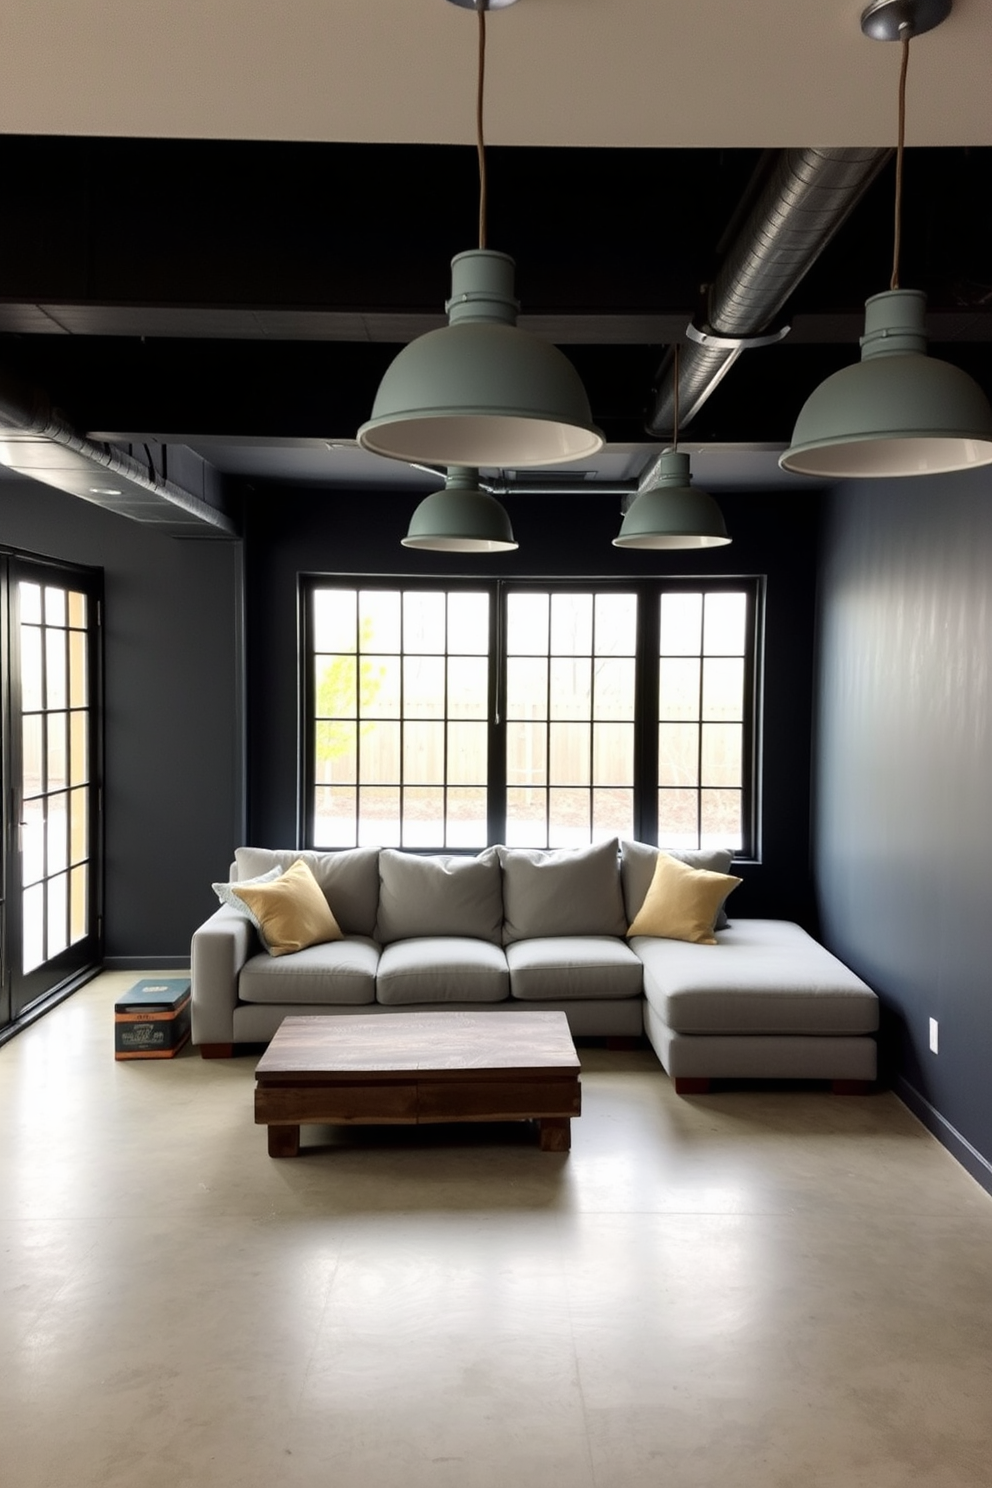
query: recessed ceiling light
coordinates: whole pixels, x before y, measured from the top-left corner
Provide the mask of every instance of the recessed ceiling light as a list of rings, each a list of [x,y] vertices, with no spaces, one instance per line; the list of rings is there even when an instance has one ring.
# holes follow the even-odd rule
[[[122,488],[93,486],[88,488],[90,494],[113,496],[119,496],[123,494]]]

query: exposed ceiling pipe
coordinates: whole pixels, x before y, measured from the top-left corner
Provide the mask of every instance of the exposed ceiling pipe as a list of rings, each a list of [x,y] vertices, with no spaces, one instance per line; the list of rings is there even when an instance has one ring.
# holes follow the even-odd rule
[[[779,339],[784,331],[771,329],[789,297],[880,172],[891,151],[886,149],[850,148],[805,148],[780,151],[750,213],[729,247],[708,294],[706,326],[689,326],[689,342],[680,349],[680,424],[688,424],[745,348]],[[661,439],[671,436],[673,420],[673,354],[670,350],[659,368],[654,399],[645,424],[648,434]],[[642,474],[641,485],[651,483],[656,460]]]
[[[230,517],[208,501],[159,474],[151,460],[144,465],[113,445],[101,445],[77,434],[39,391],[26,389],[5,378],[0,379],[0,463],[19,474],[44,483],[176,537],[236,538],[238,530]]]

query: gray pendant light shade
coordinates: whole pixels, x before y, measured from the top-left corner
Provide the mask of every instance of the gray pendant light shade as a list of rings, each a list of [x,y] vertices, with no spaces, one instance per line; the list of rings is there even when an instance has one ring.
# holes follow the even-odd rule
[[[505,254],[481,249],[458,254],[452,262],[452,296],[447,305],[450,325],[418,337],[399,353],[382,378],[370,419],[357,431],[360,446],[378,454],[415,463],[486,467],[552,465],[585,458],[601,450],[605,438],[593,424],[588,400],[575,368],[555,346],[519,329],[515,323],[518,306],[514,298],[514,261]]]
[[[455,552],[494,552],[514,550],[517,546],[506,509],[489,494],[479,489],[476,472],[460,467],[451,467],[444,488],[426,497],[414,511],[407,535],[401,542],[406,547]]]
[[[695,549],[727,545],[731,542],[720,510],[713,498],[704,491],[691,485],[690,461],[688,454],[673,449],[662,452],[657,484],[639,494],[628,509],[613,546],[653,549]]]
[[[900,289],[877,294],[867,301],[861,361],[830,376],[812,393],[799,414],[790,446],[778,461],[783,468],[812,475],[840,478],[920,475],[959,470],[992,463],[992,408],[980,387],[958,367],[926,355],[925,296],[921,291]]]

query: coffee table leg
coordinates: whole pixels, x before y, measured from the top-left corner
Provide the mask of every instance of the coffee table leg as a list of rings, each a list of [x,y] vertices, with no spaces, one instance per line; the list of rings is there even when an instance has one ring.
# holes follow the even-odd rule
[[[570,1118],[539,1118],[539,1131],[540,1147],[541,1151],[558,1152],[566,1152],[570,1150],[571,1142],[571,1127]]]
[[[275,1158],[286,1158],[298,1156],[300,1143],[300,1125],[281,1125],[271,1124],[267,1126],[268,1136],[268,1156]]]

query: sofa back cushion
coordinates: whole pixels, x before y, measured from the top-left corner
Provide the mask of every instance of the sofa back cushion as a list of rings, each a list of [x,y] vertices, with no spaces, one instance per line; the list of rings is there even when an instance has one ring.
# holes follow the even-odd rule
[[[638,915],[654,877],[658,856],[661,851],[692,868],[719,874],[729,874],[734,854],[728,849],[684,850],[662,849],[636,841],[624,840],[621,844],[621,873],[627,923],[632,924]],[[719,930],[727,927],[729,923],[722,903],[713,928]]]
[[[374,932],[378,906],[379,884],[378,866],[379,848],[373,847],[321,852],[292,849],[276,850],[239,846],[235,856],[238,880],[259,876],[275,866],[287,870],[297,859],[305,862],[319,885],[343,934],[371,936]]]
[[[393,849],[379,850],[379,906],[374,938],[384,944],[410,938],[446,936],[469,937],[500,944],[503,913],[499,856],[493,847],[474,857],[451,855],[422,856]]]
[[[617,839],[584,847],[549,850],[498,847],[503,870],[504,944],[536,937],[588,935],[624,935],[627,927],[621,890]]]

